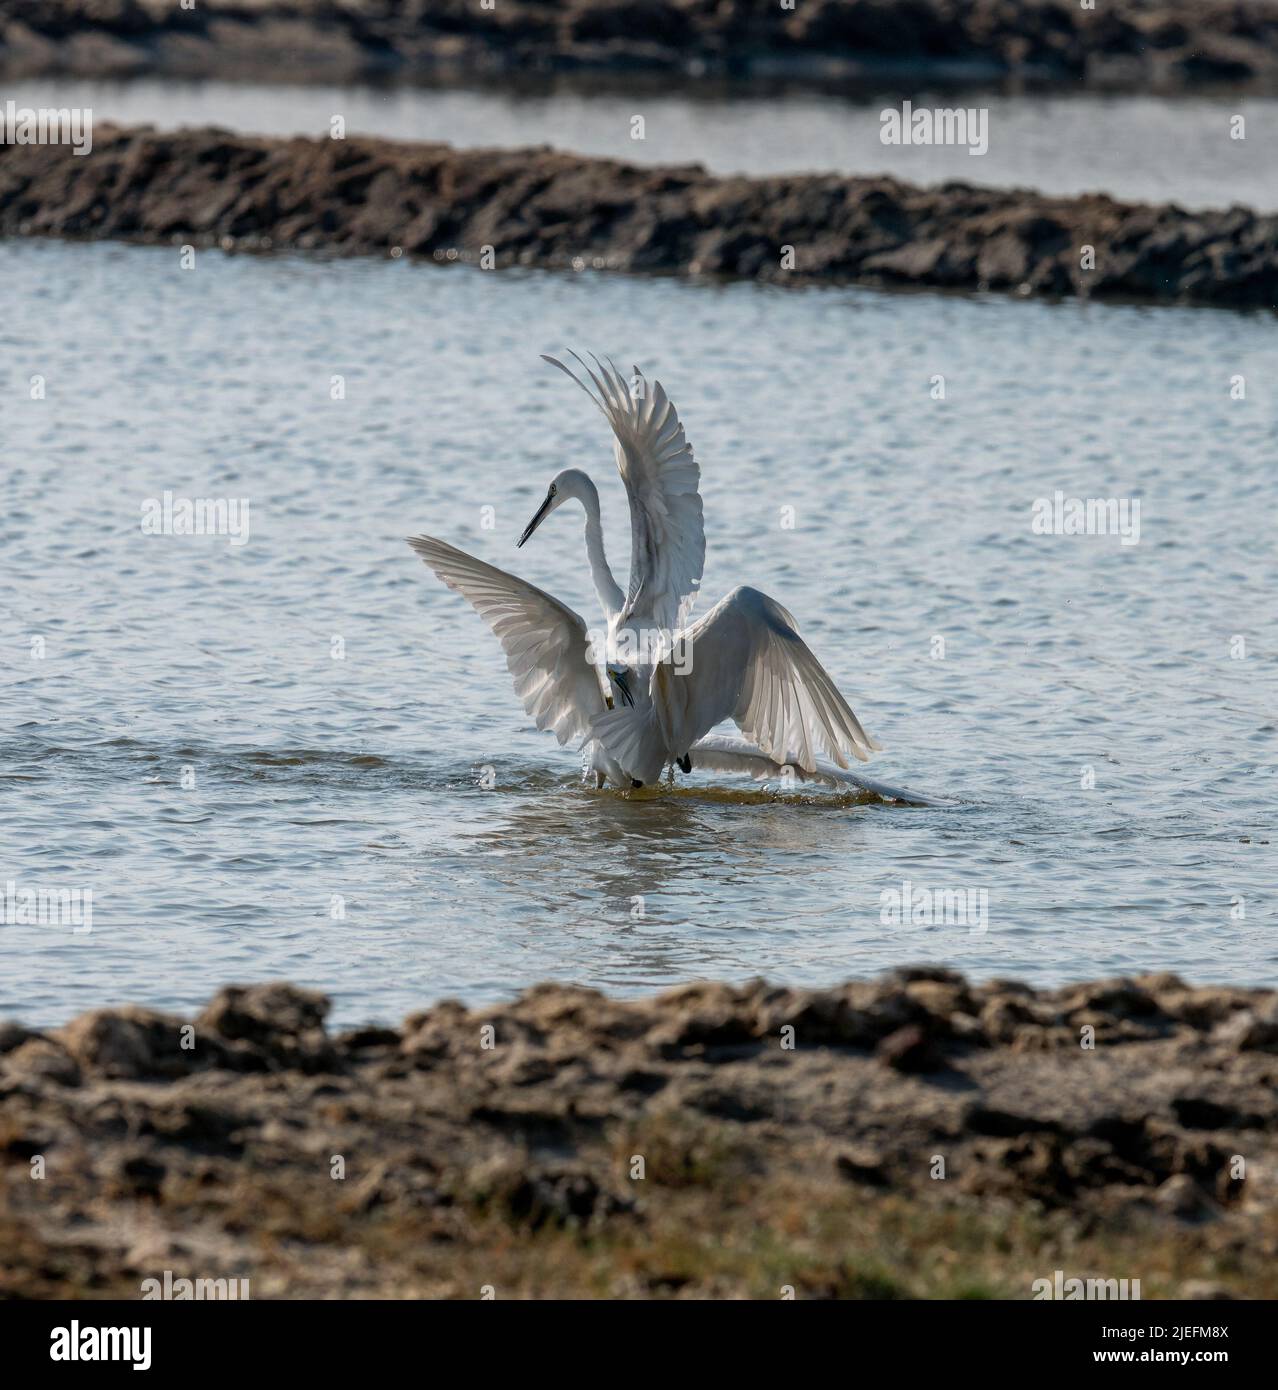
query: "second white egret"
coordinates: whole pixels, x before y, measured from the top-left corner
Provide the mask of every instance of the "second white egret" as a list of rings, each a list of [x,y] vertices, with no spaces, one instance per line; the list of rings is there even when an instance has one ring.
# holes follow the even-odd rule
[[[502,644],[518,695],[539,729],[552,729],[561,744],[580,740],[597,781],[630,787],[656,782],[671,764],[687,772],[696,764],[698,744],[718,723],[731,719],[753,745],[708,738],[704,747],[707,769],[759,772],[789,765],[814,780],[857,781],[821,768],[817,756],[824,752],[840,770],[879,748],[800,635],[794,618],[779,603],[753,588],[737,587],[695,624],[688,621],[703,567],[705,546],[698,468],[678,416],[659,382],[649,385],[636,367],[633,392],[612,365],[583,366],[594,391],[556,359],[547,358],[589,393],[613,430],[616,461],[629,498],[632,527],[631,574],[626,592],[617,584],[605,556],[598,491],[588,474],[573,467],[558,474],[517,544],[523,545],[552,512],[570,500],[584,507],[587,559],[608,632],[602,653],[578,614],[545,591],[430,536],[414,537],[409,543],[445,584],[469,600]]]

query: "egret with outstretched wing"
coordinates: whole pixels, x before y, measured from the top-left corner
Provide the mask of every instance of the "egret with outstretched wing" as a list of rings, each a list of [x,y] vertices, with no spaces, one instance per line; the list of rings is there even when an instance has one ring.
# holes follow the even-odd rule
[[[445,583],[472,603],[502,643],[517,692],[540,729],[552,729],[561,743],[582,738],[598,783],[638,786],[657,781],[668,765],[690,771],[701,740],[721,721],[732,719],[757,748],[726,750],[712,739],[701,745],[709,761],[757,775],[762,764],[797,767],[810,777],[823,776],[820,752],[846,771],[848,756],[864,761],[879,745],[866,732],[781,605],[753,588],[738,587],[695,624],[686,621],[703,570],[704,536],[698,468],[675,409],[658,382],[649,386],[637,369],[634,395],[611,364],[594,372],[578,357],[598,396],[560,362],[547,357],[590,395],[613,429],[617,463],[629,498],[633,523],[630,588],[623,594],[605,558],[597,488],[579,468],[560,472],[517,544],[522,546],[549,514],[568,500],[580,500],[586,517],[585,540],[594,586],[609,627],[607,652],[594,652],[581,616],[539,588],[427,536],[409,542]],[[633,661],[615,660],[611,652],[621,635],[655,631],[663,635],[656,654]]]

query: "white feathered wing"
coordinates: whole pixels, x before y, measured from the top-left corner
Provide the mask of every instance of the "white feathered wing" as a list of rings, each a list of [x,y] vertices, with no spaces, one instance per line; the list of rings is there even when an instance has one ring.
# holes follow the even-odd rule
[[[584,619],[563,603],[524,580],[488,564],[438,539],[420,535],[407,542],[447,586],[469,601],[501,642],[518,696],[539,730],[552,730],[561,745],[588,736],[592,720],[608,709],[599,673],[589,659],[590,646]]]
[[[647,783],[657,781],[666,764],[685,755],[694,743],[726,718],[734,721],[746,737],[774,762],[794,764],[813,774],[818,753],[825,752],[839,768],[848,768],[847,756],[863,761],[881,746],[869,736],[816,657],[798,635],[790,613],[758,590],[739,586],[683,634],[671,658],[655,664],[645,701],[597,715],[590,729],[611,757],[635,779]]]

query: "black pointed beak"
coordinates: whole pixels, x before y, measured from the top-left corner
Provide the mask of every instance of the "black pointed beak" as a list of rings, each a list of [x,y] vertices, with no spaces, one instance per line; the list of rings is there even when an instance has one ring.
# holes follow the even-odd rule
[[[529,539],[551,507],[552,497],[549,493],[523,532],[517,544],[518,549]]]
[[[623,700],[628,706],[634,707],[634,700],[629,688],[627,675],[624,673],[615,676],[615,682]]]

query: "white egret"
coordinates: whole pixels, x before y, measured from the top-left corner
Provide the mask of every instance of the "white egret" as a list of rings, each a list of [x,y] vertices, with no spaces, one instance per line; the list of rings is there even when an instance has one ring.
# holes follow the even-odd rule
[[[805,779],[862,786],[900,800],[922,799],[846,773],[848,756],[864,761],[878,747],[798,633],[795,621],[782,606],[753,588],[737,587],[696,624],[687,619],[701,577],[705,548],[698,468],[677,414],[659,383],[648,384],[636,367],[633,394],[611,363],[595,372],[581,362],[595,393],[558,360],[547,358],[588,392],[614,433],[616,461],[629,497],[632,526],[631,575],[623,594],[605,556],[597,488],[585,472],[571,467],[556,476],[517,545],[522,546],[550,514],[568,500],[580,502],[585,513],[585,542],[594,585],[607,625],[607,643],[600,653],[578,614],[547,592],[436,539],[421,535],[408,542],[441,580],[473,605],[502,644],[518,695],[539,729],[553,731],[561,744],[582,740],[598,785],[636,786],[657,781],[668,765],[774,776],[787,764]],[[706,735],[725,719],[732,719],[753,745]],[[823,751],[843,772],[818,763]]]

